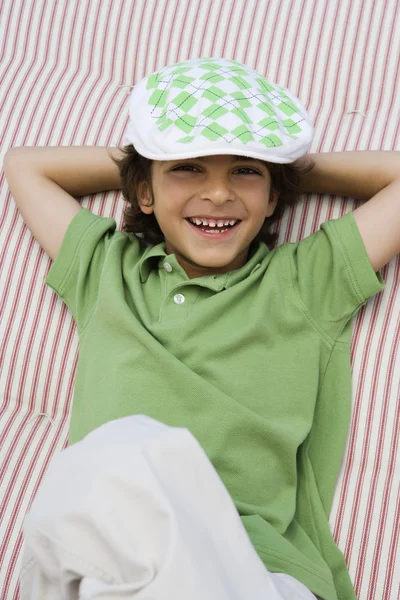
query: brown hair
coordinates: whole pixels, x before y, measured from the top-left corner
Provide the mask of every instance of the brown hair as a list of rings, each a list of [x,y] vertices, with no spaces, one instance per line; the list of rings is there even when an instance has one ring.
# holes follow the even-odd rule
[[[123,155],[120,159],[111,158],[118,168],[121,176],[121,187],[123,196],[127,202],[124,212],[124,222],[123,231],[141,235],[137,238],[142,242],[156,245],[164,240],[163,234],[153,213],[149,215],[142,212],[139,205],[137,193],[139,183],[143,181],[148,182],[152,200],[154,201],[154,197],[151,178],[151,166],[153,161],[139,154],[132,144],[119,149]],[[269,231],[272,224],[281,217],[286,207],[294,204],[301,192],[299,188],[300,178],[311,170],[315,164],[310,158],[307,164],[303,165],[293,163],[285,164],[280,164],[264,161],[271,175],[270,201],[274,190],[278,191],[280,195],[274,212],[271,216],[266,218],[263,225],[255,239],[263,242],[268,246],[272,246],[277,240],[279,233],[273,233]]]

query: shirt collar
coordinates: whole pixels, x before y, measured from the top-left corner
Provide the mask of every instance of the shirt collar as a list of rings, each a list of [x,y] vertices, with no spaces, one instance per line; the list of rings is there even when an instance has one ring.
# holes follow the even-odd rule
[[[165,244],[166,243],[162,242],[157,245],[153,246],[148,246],[145,250],[140,260],[139,269],[141,282],[145,283],[149,277],[150,273],[160,260],[160,257],[166,257],[165,248]],[[154,260],[158,258],[158,261]]]
[[[217,291],[229,288],[243,280],[250,275],[260,267],[266,255],[270,252],[267,246],[262,242],[253,242],[250,247],[248,261],[240,268],[224,274],[204,276],[194,280],[189,279],[183,269],[178,263],[174,254],[168,256],[165,251],[165,241],[159,244],[146,249],[139,263],[140,276],[142,283],[146,282],[152,270],[159,267],[160,260],[168,258],[168,261],[174,263],[175,269],[179,270],[183,279],[194,282]]]

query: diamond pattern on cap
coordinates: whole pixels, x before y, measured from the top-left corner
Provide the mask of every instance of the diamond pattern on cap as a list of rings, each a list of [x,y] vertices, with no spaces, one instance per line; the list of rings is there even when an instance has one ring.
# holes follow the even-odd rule
[[[160,132],[173,128],[186,134],[182,137],[178,137],[175,141],[184,144],[191,143],[199,134],[210,140],[223,139],[228,142],[239,140],[244,144],[254,140],[268,147],[283,146],[285,137],[295,139],[303,130],[302,125],[306,121],[292,99],[288,97],[283,88],[262,78],[257,72],[251,69],[245,70],[241,63],[225,59],[218,61],[206,58],[196,60],[196,64],[191,65],[186,61],[167,67],[148,77],[146,88],[148,92],[147,102],[152,108],[151,113]]]

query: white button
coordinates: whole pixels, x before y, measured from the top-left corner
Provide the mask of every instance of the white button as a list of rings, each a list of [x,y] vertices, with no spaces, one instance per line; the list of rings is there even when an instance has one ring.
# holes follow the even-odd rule
[[[172,272],[172,267],[168,262],[164,262],[163,265],[164,269],[168,272]]]
[[[174,302],[177,304],[183,304],[185,300],[185,297],[181,294],[176,294],[174,297]]]

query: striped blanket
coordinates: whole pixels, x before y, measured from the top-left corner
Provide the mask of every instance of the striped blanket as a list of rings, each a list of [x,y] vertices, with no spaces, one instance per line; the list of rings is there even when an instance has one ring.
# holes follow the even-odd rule
[[[400,0],[119,0],[0,0],[0,156],[13,146],[120,145],[128,118],[127,102],[132,84],[142,77],[165,66],[185,59],[212,56],[241,61],[294,93],[306,107],[317,129],[311,152],[358,150],[399,150],[399,94]],[[79,348],[76,326],[65,304],[43,283],[52,263],[25,225],[0,170],[0,600],[17,600],[19,594],[18,576],[23,539],[20,528],[52,456],[67,445],[69,420]],[[363,306],[353,321],[352,356],[353,388],[352,421],[329,522],[335,539],[345,556],[359,600],[398,600],[400,596],[400,455],[399,451],[400,415],[400,357],[398,352],[400,331],[399,257],[381,270],[387,288]],[[288,210],[273,230],[279,232],[278,242],[297,241],[315,232],[323,221],[340,217],[360,204],[357,199],[334,196],[302,195],[297,205]],[[98,215],[115,218],[121,229],[123,204],[120,190],[84,197],[81,204]]]

